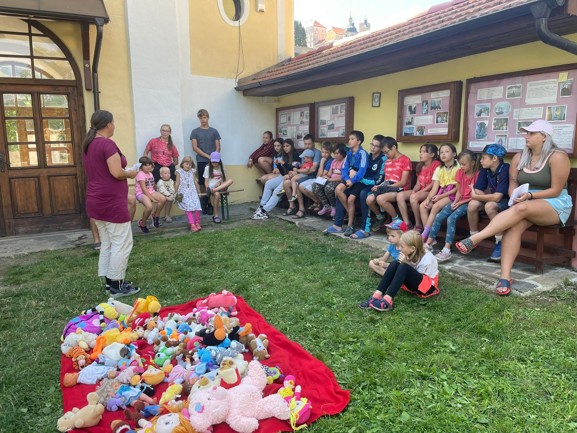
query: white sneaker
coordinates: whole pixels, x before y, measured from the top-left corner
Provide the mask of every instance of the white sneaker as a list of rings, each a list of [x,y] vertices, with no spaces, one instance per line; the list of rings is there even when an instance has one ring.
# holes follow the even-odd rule
[[[447,251],[443,249],[438,253],[435,256],[438,262],[442,263],[447,261],[451,259],[452,255],[450,251],[447,252]]]
[[[269,218],[269,216],[265,213],[260,212],[260,208],[259,211],[253,215],[252,220],[265,220]]]

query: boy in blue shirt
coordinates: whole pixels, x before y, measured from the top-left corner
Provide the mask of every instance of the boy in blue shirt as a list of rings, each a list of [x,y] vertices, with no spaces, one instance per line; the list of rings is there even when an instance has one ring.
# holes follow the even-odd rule
[[[500,212],[508,208],[509,170],[509,164],[502,162],[507,150],[501,145],[497,144],[489,144],[483,149],[480,162],[482,167],[471,194],[472,199],[469,203],[467,213],[470,230],[471,235],[478,233],[479,212],[483,209],[491,220]],[[502,232],[495,235],[496,244],[489,260],[499,262],[501,258],[501,248]]]
[[[346,236],[351,236],[354,232],[354,228],[355,200],[359,197],[361,192],[366,186],[359,181],[364,178],[368,165],[368,154],[361,146],[364,139],[364,134],[360,131],[352,130],[349,135],[348,147],[349,147],[342,171],[342,183],[338,185],[335,191],[337,199],[336,204],[336,210],[334,224],[323,231],[324,234],[335,233],[342,233]],[[344,231],[342,228],[345,208],[348,215],[348,226]]]

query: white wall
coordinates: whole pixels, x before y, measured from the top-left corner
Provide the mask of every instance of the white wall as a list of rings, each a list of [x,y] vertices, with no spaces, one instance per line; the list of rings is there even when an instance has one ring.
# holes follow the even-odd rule
[[[131,64],[131,76],[134,107],[136,146],[139,155],[150,138],[158,136],[161,123],[172,124],[172,137],[181,155],[193,155],[189,137],[191,130],[198,126],[197,111],[203,107],[210,112],[210,125],[220,131],[224,163],[228,165],[238,165],[245,164],[249,154],[261,143],[262,131],[275,129],[275,105],[263,103],[261,98],[249,98],[234,90],[235,84],[234,79],[225,79],[191,75],[190,54],[194,47],[190,47],[188,0],[126,0]],[[218,61],[218,52],[215,57],[206,61]]]

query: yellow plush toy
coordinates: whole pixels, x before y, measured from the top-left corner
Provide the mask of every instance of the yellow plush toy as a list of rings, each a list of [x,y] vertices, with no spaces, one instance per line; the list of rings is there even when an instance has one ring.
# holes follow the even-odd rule
[[[61,432],[65,432],[70,430],[91,427],[96,425],[100,422],[104,410],[104,406],[98,402],[99,398],[98,393],[92,392],[87,395],[88,405],[80,409],[78,408],[74,408],[70,411],[64,414],[57,422],[57,429]]]

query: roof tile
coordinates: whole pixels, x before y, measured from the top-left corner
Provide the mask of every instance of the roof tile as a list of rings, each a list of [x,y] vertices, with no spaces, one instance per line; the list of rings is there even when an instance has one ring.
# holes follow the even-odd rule
[[[244,86],[256,82],[261,82],[308,70],[360,54],[420,37],[433,32],[486,16],[536,2],[538,0],[452,0],[432,7],[426,12],[403,22],[342,43],[336,46],[332,45],[324,46],[318,49],[295,57],[240,80],[239,85]]]

